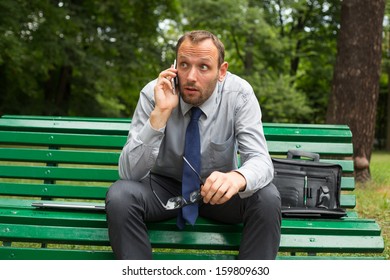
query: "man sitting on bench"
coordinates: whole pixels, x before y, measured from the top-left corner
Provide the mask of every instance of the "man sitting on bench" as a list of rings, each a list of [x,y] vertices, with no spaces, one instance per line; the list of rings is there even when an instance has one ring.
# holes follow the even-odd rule
[[[152,250],[145,223],[151,221],[160,221],[177,217],[177,224],[180,229],[184,229],[187,223],[194,225],[198,216],[204,217],[227,223],[243,223],[243,230],[238,259],[275,259],[277,254],[280,242],[281,214],[281,203],[279,194],[276,188],[271,182],[273,178],[273,167],[266,144],[261,119],[261,110],[252,88],[246,81],[227,71],[228,63],[224,61],[224,46],[216,36],[206,31],[191,31],[181,37],[176,45],[177,65],[161,72],[156,80],[149,83],[143,88],[133,117],[128,139],[121,153],[119,164],[120,179],[111,186],[106,196],[106,208],[110,242],[116,257],[120,259],[152,259]],[[238,167],[237,150],[242,164]]]

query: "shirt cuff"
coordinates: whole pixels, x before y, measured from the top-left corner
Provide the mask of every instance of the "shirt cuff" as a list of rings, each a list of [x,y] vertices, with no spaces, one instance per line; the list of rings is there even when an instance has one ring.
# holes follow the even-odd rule
[[[241,199],[247,198],[251,196],[260,189],[264,187],[269,184],[272,180],[272,175],[269,179],[265,173],[263,178],[258,178],[258,175],[254,174],[252,170],[246,168],[242,168],[242,167],[234,171],[238,172],[244,176],[246,180],[246,187],[244,191],[238,192],[239,195]]]
[[[143,128],[138,135],[139,140],[144,144],[147,145],[152,146],[161,142],[164,136],[165,128],[165,127],[162,128],[157,130],[152,127],[149,119],[146,124]]]

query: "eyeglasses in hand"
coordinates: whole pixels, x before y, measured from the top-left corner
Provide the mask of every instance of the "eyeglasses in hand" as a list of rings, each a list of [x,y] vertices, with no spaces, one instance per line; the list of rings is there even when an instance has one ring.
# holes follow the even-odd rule
[[[169,199],[168,200],[166,204],[163,203],[154,190],[150,181],[150,186],[154,194],[164,209],[169,210],[173,210],[181,208],[187,205],[194,204],[199,202],[203,199],[200,193],[200,189],[195,191],[190,193],[189,199],[188,201],[182,196],[173,197]],[[198,177],[201,184],[204,185],[204,183],[201,178],[199,174],[188,161],[183,155],[183,158],[185,162],[197,176]]]

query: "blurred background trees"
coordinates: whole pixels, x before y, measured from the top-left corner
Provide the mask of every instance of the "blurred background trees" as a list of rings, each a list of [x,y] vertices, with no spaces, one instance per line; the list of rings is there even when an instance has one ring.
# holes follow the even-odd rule
[[[159,31],[158,26],[161,20],[172,17],[178,13],[178,5],[173,1],[143,0],[123,1],[66,1],[44,0],[31,1],[15,0],[5,0],[0,2],[0,82],[1,88],[0,113],[59,115],[120,116],[130,116],[137,100],[139,89],[162,68],[160,45],[157,40]]]
[[[355,130],[361,129],[357,120],[354,125],[343,115],[353,103],[346,104],[342,109],[329,97],[334,96],[337,66],[342,67],[345,63],[337,63],[342,57],[356,50],[347,46],[343,55],[337,40],[345,40],[341,35],[343,18],[342,6],[354,4],[371,11],[358,18],[351,13],[348,20],[356,20],[356,27],[368,26],[375,15],[384,31],[366,48],[384,54],[379,58],[382,65],[377,71],[368,71],[363,80],[374,79],[379,81],[366,90],[366,98],[374,98],[370,106],[375,112],[374,120],[375,138],[369,135],[365,145],[390,149],[389,103],[390,45],[388,9],[383,19],[384,0],[216,0],[118,0],[112,1],[38,0],[34,1],[12,0],[1,0],[0,5],[0,114],[63,115],[101,117],[131,117],[141,89],[147,82],[157,77],[158,73],[173,63],[175,42],[183,32],[194,29],[207,29],[217,34],[225,44],[229,70],[247,79],[252,85],[262,107],[264,122],[324,123],[328,122],[345,123]],[[349,90],[345,100],[360,100],[354,90]],[[370,44],[371,37],[365,41],[363,36],[354,36],[357,44]],[[364,118],[367,111],[358,105],[353,112]],[[340,119],[331,118],[329,114],[333,110]],[[358,35],[347,31],[351,36]]]
[[[218,34],[225,44],[231,71],[244,76],[252,83],[263,109],[265,121],[292,122],[324,122],[335,57],[340,8],[339,0],[324,1],[266,0],[262,1],[246,0],[202,0],[150,1],[134,0],[100,1],[39,0],[35,1],[3,0],[0,4],[0,114],[42,114],[46,115],[131,116],[140,90],[145,83],[156,77],[160,70],[170,65],[174,58],[174,43],[184,31],[203,28]]]

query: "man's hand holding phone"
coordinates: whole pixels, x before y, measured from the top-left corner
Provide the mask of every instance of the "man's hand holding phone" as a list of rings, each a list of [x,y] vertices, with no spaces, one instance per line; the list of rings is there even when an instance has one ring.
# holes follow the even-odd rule
[[[177,71],[174,66],[165,70],[160,73],[155,86],[154,91],[155,107],[150,117],[150,122],[153,128],[159,129],[165,126],[174,108],[178,107],[179,98],[176,90],[178,89],[178,85],[174,83],[174,78],[177,77]]]

